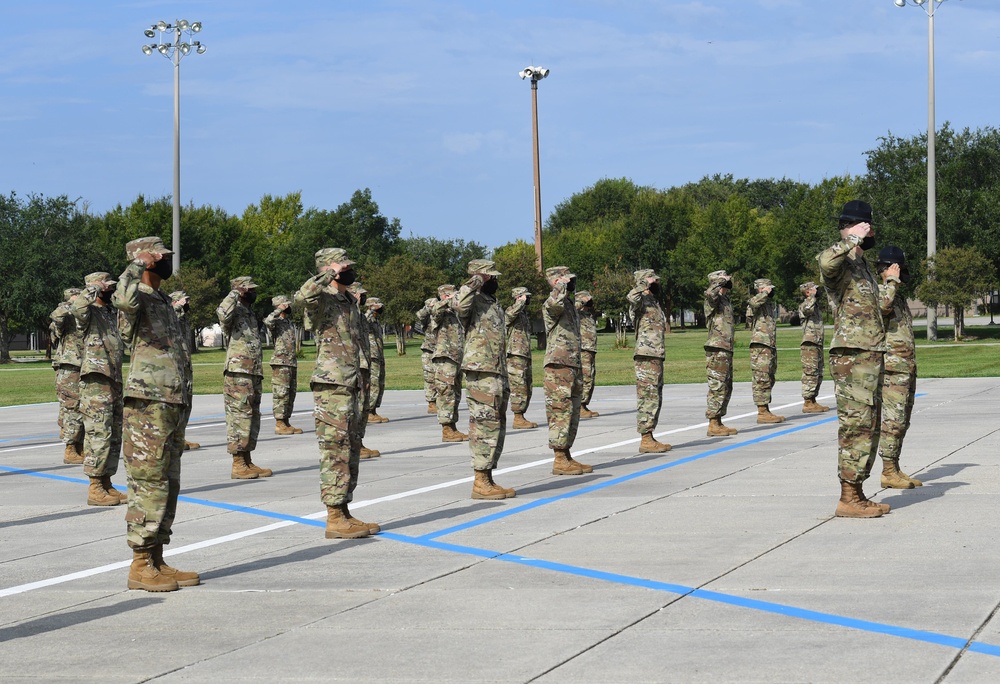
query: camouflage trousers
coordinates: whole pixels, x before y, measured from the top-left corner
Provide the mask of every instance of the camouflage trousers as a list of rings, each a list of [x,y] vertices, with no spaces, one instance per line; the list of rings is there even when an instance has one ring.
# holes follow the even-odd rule
[[[507,378],[496,374],[472,371],[465,371],[467,403],[469,411],[469,441],[473,470],[490,470],[496,467],[503,450],[506,430],[506,413],[510,392]]]
[[[369,397],[365,407],[367,411],[374,411],[381,405],[384,393],[385,385],[385,366],[384,359],[378,359],[372,358],[370,365],[371,383],[370,388]]]
[[[113,476],[118,470],[122,443],[123,419],[123,401],[121,384],[100,373],[88,373],[81,378],[80,389],[80,409],[84,424],[84,473],[89,477]]]
[[[272,366],[272,395],[273,417],[277,420],[287,421],[292,416],[297,390],[297,366]]]
[[[721,418],[726,415],[733,388],[733,352],[720,349],[706,349],[706,368],[708,388],[706,418],[711,419]]]
[[[319,383],[311,383],[314,398],[316,433],[320,454],[320,493],[322,502],[329,507],[351,502],[358,482],[361,443],[360,424],[362,419],[361,400],[358,390],[344,386]]]
[[[656,358],[640,356],[634,359],[636,378],[637,406],[637,429],[640,434],[651,433],[657,426],[662,404],[663,374],[664,360]]]
[[[223,387],[227,429],[228,452],[234,454],[241,452],[252,452],[256,447],[260,426],[261,415],[262,377],[253,375],[226,371],[224,375],[224,383]]]
[[[883,371],[883,352],[848,349],[839,349],[830,353],[830,367],[835,386],[839,424],[838,435],[838,476],[843,482],[862,483],[868,477],[878,450],[881,414],[881,387]]]
[[[531,359],[522,356],[508,355],[507,360],[508,379],[510,390],[510,404],[512,412],[516,414],[522,414],[526,412],[530,404],[532,393],[533,376]]]
[[[808,400],[814,400],[818,395],[822,381],[824,368],[823,348],[818,345],[805,343],[800,346],[800,355],[802,367],[802,398]]]
[[[880,454],[883,459],[898,460],[901,453],[902,444],[910,424],[911,415],[914,402],[917,373],[916,365],[913,359],[901,359],[887,354],[887,361],[882,383],[882,406],[880,440]]]
[[[60,405],[57,423],[60,428],[60,438],[63,443],[70,444],[82,444],[84,437],[83,419],[79,411],[79,398],[80,368],[76,366],[62,365],[56,370],[55,386],[57,397]]]
[[[752,378],[752,394],[754,403],[759,406],[771,404],[771,391],[774,384],[777,367],[777,358],[775,349],[765,345],[757,344],[750,344],[750,355]]]
[[[545,365],[543,385],[545,396],[546,414],[548,425],[548,445],[550,449],[569,449],[573,446],[578,429],[583,391],[583,381],[581,368],[559,365]]]
[[[129,397],[124,399],[123,420],[123,450],[128,487],[128,509],[126,515],[128,545],[134,549],[148,549],[156,545],[169,543],[180,489],[181,457],[183,453],[183,424],[187,406]]]
[[[432,351],[422,351],[422,359],[423,377],[425,393],[425,400],[429,403],[436,401],[436,394],[434,382],[433,353]]]
[[[582,372],[582,379],[583,385],[581,401],[583,406],[588,406],[592,398],[594,390],[596,377],[596,351],[582,350],[581,354]]]
[[[366,409],[368,404],[371,391],[371,369],[362,367],[358,369],[358,380],[359,384],[358,393],[358,407],[359,413],[357,430],[360,438],[363,439],[366,434],[368,423],[368,413]]]
[[[439,424],[444,425],[454,424],[458,418],[458,408],[461,396],[462,371],[458,363],[446,357],[441,357],[433,359],[435,374],[435,391],[437,398],[437,416]]]

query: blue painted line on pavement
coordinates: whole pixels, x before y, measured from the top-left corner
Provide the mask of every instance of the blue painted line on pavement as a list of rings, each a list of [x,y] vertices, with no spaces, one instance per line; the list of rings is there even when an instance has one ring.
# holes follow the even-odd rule
[[[4,466],[0,465],[0,471],[8,472],[67,482],[78,484],[89,484],[89,479],[84,479],[25,469],[8,466]]]

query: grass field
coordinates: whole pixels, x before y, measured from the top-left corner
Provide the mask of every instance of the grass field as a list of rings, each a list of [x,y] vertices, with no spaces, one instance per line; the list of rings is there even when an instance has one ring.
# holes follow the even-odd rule
[[[1000,377],[1000,327],[979,326],[966,328],[967,340],[956,344],[945,339],[927,344],[924,330],[917,330],[917,361],[920,377]],[[43,360],[32,360],[31,353],[20,352],[13,355],[18,362],[0,367],[0,406],[27,404],[54,401],[54,374],[50,364]],[[666,383],[705,383],[704,329],[675,329],[667,338]],[[387,337],[386,342],[387,389],[419,389],[423,387],[419,339],[409,341],[406,356],[397,356],[394,337]],[[599,351],[597,357],[597,384],[602,385],[626,385],[635,383],[631,349],[614,349],[614,335],[601,333],[599,337]],[[226,353],[220,349],[199,351],[194,357],[194,386],[196,394],[220,394],[222,390],[222,370]],[[801,333],[798,327],[778,326],[778,380],[798,380],[801,374],[798,349]],[[736,340],[734,378],[738,382],[750,380],[749,349],[749,331],[739,329]],[[315,347],[308,343],[304,346],[304,358],[299,360],[298,391],[307,391],[314,364]],[[536,350],[533,355],[535,386],[541,386],[543,352]],[[270,370],[266,366],[271,350],[265,350],[264,392],[270,392]],[[944,338],[951,332],[941,328],[939,337]],[[828,328],[827,343],[832,333]]]

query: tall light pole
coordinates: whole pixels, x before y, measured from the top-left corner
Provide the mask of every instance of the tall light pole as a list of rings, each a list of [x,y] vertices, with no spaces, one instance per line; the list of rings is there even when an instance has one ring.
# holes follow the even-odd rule
[[[928,17],[928,118],[927,141],[927,258],[933,258],[936,253],[936,139],[935,116],[935,84],[934,65],[935,61],[934,38],[934,16],[936,9],[946,0],[895,0],[894,4],[898,7],[904,7],[911,4],[924,10]],[[927,339],[932,341],[937,339],[937,306],[927,308]]]
[[[539,272],[543,272],[541,226],[542,228],[541,210],[540,175],[537,103],[537,87],[538,81],[548,76],[550,70],[540,67],[529,66],[518,73],[522,80],[527,79],[531,80],[532,100],[533,157],[534,175],[535,227],[535,241],[536,265]]]
[[[181,18],[171,25],[161,20],[144,31],[146,38],[153,38],[159,35],[158,42],[154,44],[144,44],[142,48],[143,54],[150,55],[155,51],[166,57],[174,64],[174,133],[173,158],[173,222],[172,227],[173,273],[179,272],[181,247],[180,234],[180,60],[193,50],[198,54],[204,54],[207,48],[199,40],[181,41],[184,35],[193,36],[202,30],[202,22],[190,22]],[[168,40],[173,37],[173,42],[164,42],[165,36]]]

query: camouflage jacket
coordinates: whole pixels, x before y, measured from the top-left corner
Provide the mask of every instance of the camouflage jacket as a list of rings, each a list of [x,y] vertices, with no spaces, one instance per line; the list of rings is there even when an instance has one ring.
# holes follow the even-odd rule
[[[506,325],[504,312],[495,297],[481,292],[482,279],[478,275],[474,275],[460,288],[457,298],[452,300],[456,312],[465,330],[465,343],[462,368],[467,371],[490,373],[506,377],[507,373],[506,362]]]
[[[507,356],[516,356],[531,359],[531,324],[526,310],[527,300],[522,301],[515,301],[505,312],[507,343]]]
[[[62,302],[50,314],[51,323],[50,331],[58,341],[56,352],[53,362],[53,366],[64,365],[81,367],[84,355],[83,344],[83,334],[79,329],[70,302]]]
[[[226,372],[241,373],[263,377],[263,357],[256,316],[251,309],[240,301],[240,293],[234,290],[227,295],[217,309],[217,313],[227,344]]]
[[[124,345],[118,329],[116,312],[109,305],[99,306],[95,304],[97,292],[89,287],[71,300],[74,317],[83,336],[84,356],[80,374],[98,373],[109,378],[120,386],[122,382],[122,368],[124,353]]]
[[[877,282],[863,254],[855,253],[855,247],[861,243],[857,236],[849,236],[817,255],[824,288],[833,307],[834,331],[831,349],[848,348],[872,351],[885,351],[885,329],[879,305],[879,294]]]
[[[124,341],[131,346],[130,371],[124,387],[124,396],[173,404],[190,405],[190,351],[180,322],[167,295],[140,281],[146,267],[138,260],[131,262],[118,279],[117,288],[112,298],[113,305],[124,314],[127,324],[121,328],[128,331]]]
[[[330,284],[333,272],[327,271],[307,280],[294,296],[294,301],[303,303],[309,315],[316,340],[317,350],[315,370],[311,378],[311,382],[338,385],[353,388],[359,388],[359,377],[361,340],[360,313],[350,293],[339,293]]]
[[[426,299],[423,307],[416,313],[417,320],[424,332],[424,340],[420,347],[422,351],[433,353],[436,347],[436,331],[431,314],[431,307],[439,300],[435,297]]]
[[[543,306],[543,321],[546,333],[546,346],[544,360],[544,365],[558,365],[581,368],[581,347],[580,324],[575,304],[575,296],[569,292],[565,283],[560,283],[553,288]]]
[[[776,319],[778,311],[777,304],[771,299],[765,291],[753,296],[748,302],[753,311],[753,320],[750,344],[757,344],[776,348]]]
[[[367,324],[368,336],[371,358],[377,361],[384,361],[384,340],[383,329],[381,324],[376,317],[372,315],[370,311],[364,312],[364,318]]]
[[[281,316],[281,311],[276,309],[265,318],[264,324],[272,336],[274,348],[269,365],[278,366],[297,367],[296,348],[296,328],[294,324],[289,318]]]
[[[183,338],[189,344],[185,347],[186,357],[187,383],[187,400],[189,404],[193,394],[193,372],[192,357],[193,347],[191,347],[194,343],[192,339],[190,325],[187,317],[187,313],[182,306],[173,305],[174,311],[180,324]]]
[[[368,320],[354,302],[357,309],[357,323],[359,331],[358,336],[359,349],[360,353],[359,360],[361,371],[371,371],[372,352],[370,340],[370,328]]]
[[[735,329],[734,315],[731,301],[728,295],[720,292],[720,283],[713,283],[704,293],[704,311],[708,333],[708,337],[704,347],[708,349],[719,349],[733,352]]]
[[[667,324],[667,319],[656,297],[651,294],[644,294],[644,288],[636,286],[627,295],[631,314],[634,322],[636,343],[633,356],[665,359],[665,342],[664,338]]]
[[[436,333],[436,346],[431,358],[447,358],[458,364],[462,363],[465,338],[464,331],[453,306],[453,300],[437,301],[432,308],[432,316]]]
[[[899,281],[891,276],[886,283],[880,286],[881,307],[886,333],[886,342],[885,369],[890,372],[909,372],[915,356],[915,345],[911,314],[905,297],[899,289]]]
[[[798,311],[802,328],[802,339],[801,344],[810,344],[822,347],[824,344],[825,334],[822,311],[815,295],[806,298],[798,307]]]
[[[577,306],[577,310],[580,329],[581,345],[583,351],[597,352],[597,342],[598,336],[597,325],[594,311],[592,307]]]

